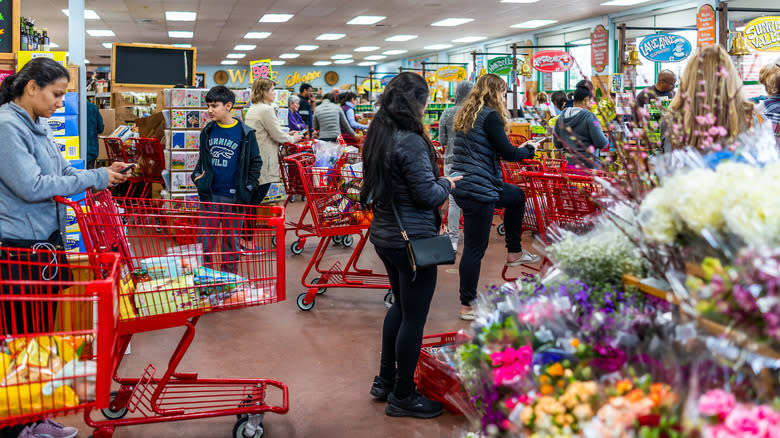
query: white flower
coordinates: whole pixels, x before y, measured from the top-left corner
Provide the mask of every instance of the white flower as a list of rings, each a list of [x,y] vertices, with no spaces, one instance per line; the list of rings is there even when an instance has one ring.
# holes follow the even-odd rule
[[[655,189],[648,194],[642,202],[639,209],[638,219],[641,225],[646,238],[651,242],[661,244],[670,244],[674,242],[675,237],[679,231],[679,225],[672,215],[670,201],[666,199],[667,192],[665,187]]]

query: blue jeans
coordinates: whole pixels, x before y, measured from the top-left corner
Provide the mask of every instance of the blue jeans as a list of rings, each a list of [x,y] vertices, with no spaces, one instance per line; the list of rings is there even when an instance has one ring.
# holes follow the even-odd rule
[[[243,222],[240,218],[241,208],[234,205],[236,201],[234,197],[229,197],[217,195],[212,195],[212,202],[201,204],[201,209],[203,213],[200,218],[200,241],[203,246],[204,256],[204,263],[207,267],[225,272],[236,273],[236,263],[239,259],[239,241],[240,229]],[[220,253],[222,266],[214,267],[214,256]],[[217,248],[217,239],[221,240],[221,250]]]

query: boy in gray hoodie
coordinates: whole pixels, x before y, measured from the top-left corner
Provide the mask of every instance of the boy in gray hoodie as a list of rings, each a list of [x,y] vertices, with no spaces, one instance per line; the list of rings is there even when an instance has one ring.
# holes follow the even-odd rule
[[[598,118],[590,110],[593,98],[592,83],[584,80],[578,83],[574,95],[574,106],[565,109],[558,118],[554,130],[554,146],[567,150],[567,160],[569,164],[578,165],[590,168],[595,167],[593,163],[598,163],[600,150],[604,148],[609,142],[602,130]],[[590,150],[591,146],[595,149]]]

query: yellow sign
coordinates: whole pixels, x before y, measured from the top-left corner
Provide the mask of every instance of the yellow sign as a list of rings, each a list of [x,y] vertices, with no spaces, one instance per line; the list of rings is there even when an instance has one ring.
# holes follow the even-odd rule
[[[439,80],[446,81],[461,81],[465,80],[467,76],[467,72],[465,68],[461,66],[453,65],[449,65],[440,67],[436,70],[436,74]]]
[[[745,26],[744,35],[747,39],[749,44],[758,51],[780,51],[780,16],[767,16],[753,19]]]
[[[375,79],[371,81],[367,78],[362,84],[362,89],[366,91],[373,92],[378,92],[382,90],[382,85],[380,80]]]
[[[25,65],[33,59],[40,57],[48,57],[60,63],[64,66],[67,66],[67,59],[66,52],[58,51],[17,51],[17,73]]]
[[[312,83],[316,79],[321,78],[322,72],[320,71],[313,71],[302,75],[298,72],[294,72],[294,73],[286,76],[285,81],[285,87],[292,87],[298,84],[303,83]]]
[[[251,74],[250,78],[252,82],[257,79],[265,78],[271,80],[273,76],[272,70],[271,59],[266,59],[264,60],[258,60],[250,62],[250,68]]]

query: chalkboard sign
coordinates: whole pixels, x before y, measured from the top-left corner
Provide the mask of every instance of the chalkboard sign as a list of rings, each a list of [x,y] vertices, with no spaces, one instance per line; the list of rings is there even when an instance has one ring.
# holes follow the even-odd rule
[[[156,86],[195,85],[196,48],[180,48],[172,46],[139,44],[113,44],[112,70],[115,86]]]
[[[0,53],[9,53],[13,52],[13,37],[19,30],[19,23],[13,21],[13,2],[9,0],[0,1]]]

